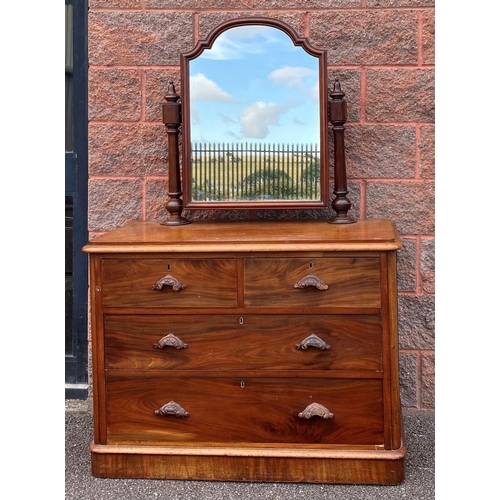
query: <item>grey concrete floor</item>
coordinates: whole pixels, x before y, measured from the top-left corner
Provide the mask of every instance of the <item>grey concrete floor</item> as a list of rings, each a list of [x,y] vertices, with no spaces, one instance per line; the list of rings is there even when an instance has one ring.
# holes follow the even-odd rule
[[[92,414],[88,402],[66,401],[66,459],[65,482],[66,500],[101,500],[108,499],[127,500],[158,499],[179,500],[323,500],[329,499],[384,500],[430,500],[435,498],[435,481],[434,412],[406,411],[404,415],[407,452],[405,481],[401,485],[391,486],[341,485],[290,483],[255,483],[233,482],[187,481],[129,479],[108,479],[96,478],[91,475],[89,445],[92,440]]]

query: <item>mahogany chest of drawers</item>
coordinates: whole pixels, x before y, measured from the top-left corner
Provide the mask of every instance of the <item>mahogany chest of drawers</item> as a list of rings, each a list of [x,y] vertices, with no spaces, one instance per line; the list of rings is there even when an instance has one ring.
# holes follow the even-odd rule
[[[398,369],[396,254],[401,242],[393,224],[387,220],[369,220],[343,226],[319,222],[199,222],[186,226],[168,227],[152,223],[133,223],[96,238],[83,249],[90,254],[90,280],[94,415],[94,442],[91,447],[93,475],[100,477],[392,484],[403,481],[405,449],[399,394]]]

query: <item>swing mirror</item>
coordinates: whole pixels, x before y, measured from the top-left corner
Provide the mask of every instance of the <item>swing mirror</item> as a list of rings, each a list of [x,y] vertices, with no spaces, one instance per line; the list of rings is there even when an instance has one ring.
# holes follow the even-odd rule
[[[328,175],[326,51],[313,48],[305,38],[300,38],[286,23],[266,18],[230,20],[217,28],[190,52],[181,56],[182,86],[181,92],[182,114],[183,190],[184,207],[189,209],[266,208],[326,208],[328,204]]]

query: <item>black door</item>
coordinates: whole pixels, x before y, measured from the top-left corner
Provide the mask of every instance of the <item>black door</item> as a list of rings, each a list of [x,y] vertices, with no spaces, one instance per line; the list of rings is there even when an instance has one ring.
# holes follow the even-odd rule
[[[66,18],[66,54],[65,69],[66,91],[65,178],[65,227],[66,237],[65,260],[66,311],[65,332],[65,368],[66,398],[86,399],[88,394],[87,341],[87,296],[88,278],[87,256],[80,250],[87,241],[87,105],[87,72],[88,68],[87,47],[87,22],[88,0],[65,0]]]

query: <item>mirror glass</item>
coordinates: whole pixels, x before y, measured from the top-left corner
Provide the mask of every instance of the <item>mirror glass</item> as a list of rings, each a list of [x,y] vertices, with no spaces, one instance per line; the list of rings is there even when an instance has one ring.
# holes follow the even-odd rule
[[[189,125],[186,138],[189,147],[184,150],[189,160],[185,168],[189,174],[183,190],[188,194],[185,206],[218,204],[241,206],[286,204],[307,206],[321,203],[324,195],[321,188],[322,167],[321,156],[324,143],[321,139],[320,57],[309,53],[301,46],[295,45],[289,35],[276,27],[264,25],[242,25],[229,28],[218,35],[210,46],[188,62],[187,118]]]

